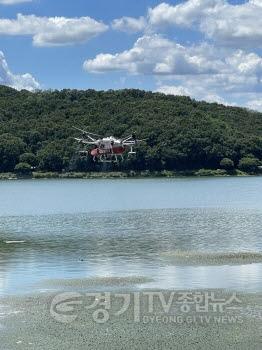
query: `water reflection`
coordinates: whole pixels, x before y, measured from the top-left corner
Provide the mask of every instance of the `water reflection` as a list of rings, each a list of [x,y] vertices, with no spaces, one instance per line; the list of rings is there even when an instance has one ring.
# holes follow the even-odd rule
[[[163,260],[163,253],[178,251],[205,252],[227,252],[262,251],[262,237],[261,233],[262,219],[261,211],[257,209],[242,210],[242,209],[189,208],[185,209],[165,209],[103,212],[99,213],[21,216],[0,217],[0,294],[29,290],[41,279],[86,277],[91,276],[125,276],[132,275],[153,277],[156,281],[148,286],[183,289],[188,288],[224,287],[240,289],[262,290],[262,267],[260,263],[249,265],[227,266],[229,262],[218,262],[218,266],[199,266],[196,262],[190,266],[178,266],[175,262]]]
[[[262,209],[262,199],[261,195],[262,187],[261,177],[225,178],[197,178],[163,179],[86,180],[45,180],[37,181],[33,180],[23,181],[0,181],[0,191],[1,195],[0,208],[0,216],[21,215],[36,215],[62,213],[70,214],[84,212],[147,209],[216,207],[229,208],[257,208]]]

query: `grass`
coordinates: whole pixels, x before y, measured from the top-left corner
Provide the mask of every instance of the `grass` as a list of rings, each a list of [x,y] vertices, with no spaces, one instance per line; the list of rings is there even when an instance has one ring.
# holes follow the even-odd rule
[[[238,169],[230,172],[222,169],[198,169],[196,170],[174,171],[165,170],[161,171],[151,171],[147,170],[143,171],[113,172],[42,172],[38,171],[34,172],[29,176],[20,176],[14,173],[0,173],[0,180],[28,179],[97,179],[132,178],[153,178],[157,177],[166,178],[170,178],[190,176],[203,177],[218,177],[233,176],[237,176],[260,175],[258,174],[249,174],[239,170]]]

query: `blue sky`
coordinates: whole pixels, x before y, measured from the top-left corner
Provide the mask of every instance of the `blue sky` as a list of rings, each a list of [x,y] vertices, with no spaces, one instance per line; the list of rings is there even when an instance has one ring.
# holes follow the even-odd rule
[[[48,89],[77,88],[83,89],[92,88],[102,90],[124,88],[139,88],[167,93],[187,95],[200,100],[215,101],[227,104],[240,105],[262,111],[261,91],[262,63],[261,54],[262,32],[262,0],[180,0],[159,1],[155,0],[97,0],[93,1],[81,0],[0,0],[0,52],[0,82],[18,89],[25,88],[32,90],[36,88]]]
[[[0,49],[4,52],[9,65],[13,72],[30,72],[41,84],[42,88],[84,88],[104,89],[115,88],[123,88],[123,84],[121,78],[122,74],[109,74],[101,76],[85,73],[82,68],[84,60],[92,57],[101,52],[107,52],[114,53],[125,49],[131,47],[138,36],[137,34],[129,35],[120,32],[112,31],[108,31],[101,35],[85,43],[78,45],[55,48],[36,48],[32,45],[32,41],[31,37],[20,37],[0,36]],[[147,8],[153,6],[157,5],[159,1],[149,1],[141,0],[137,1],[129,0],[97,0],[93,1],[79,0],[36,0],[31,2],[19,4],[11,6],[0,5],[1,17],[8,18],[15,18],[18,12],[27,15],[34,14],[38,16],[54,16],[77,17],[88,16],[98,20],[102,20],[105,23],[109,23],[116,18],[125,16],[138,17],[146,13]],[[154,89],[151,79],[142,79],[143,83],[131,77],[129,87],[139,87],[147,89]]]

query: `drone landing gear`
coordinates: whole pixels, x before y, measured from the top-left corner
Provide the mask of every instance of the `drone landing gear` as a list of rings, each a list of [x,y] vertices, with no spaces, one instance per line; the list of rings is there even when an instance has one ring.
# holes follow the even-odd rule
[[[132,156],[136,155],[136,152],[134,151],[132,145],[131,148],[129,152],[128,153],[128,159],[131,158],[132,158]]]
[[[78,151],[78,153],[81,159],[82,158],[83,158],[87,157],[89,152],[84,150],[80,150],[82,151]]]
[[[105,155],[101,155],[98,157],[94,157],[93,160],[96,161],[98,160],[99,162],[106,163],[119,163],[120,159],[122,161],[124,160],[123,155],[111,154],[107,154]]]

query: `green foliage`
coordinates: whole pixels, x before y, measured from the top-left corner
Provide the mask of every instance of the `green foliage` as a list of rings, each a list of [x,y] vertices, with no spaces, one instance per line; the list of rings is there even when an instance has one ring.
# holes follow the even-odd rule
[[[259,161],[257,158],[253,157],[245,157],[241,159],[238,166],[239,168],[240,169],[246,172],[253,173],[254,173],[258,171]]]
[[[227,172],[225,170],[221,169],[215,169],[217,170],[211,169],[200,169],[194,173],[196,174],[194,175],[199,176],[223,176],[227,175]]]
[[[22,176],[31,175],[32,171],[31,170],[31,165],[27,163],[18,163],[15,167],[15,173],[16,173],[20,176]]]
[[[60,171],[64,169],[69,164],[69,160],[66,156],[66,150],[64,149],[65,145],[64,146],[63,142],[58,142],[54,141],[44,145],[42,149],[37,153],[37,157],[39,162],[39,168],[42,170],[56,171]]]
[[[233,170],[234,168],[234,163],[231,159],[227,158],[223,158],[220,162],[220,166],[221,168],[226,170],[229,171]]]
[[[18,162],[19,161],[19,157],[24,151],[26,146],[24,142],[23,142],[21,138],[5,133],[7,134],[4,134],[0,135],[0,171],[6,172],[14,170],[15,166]]]
[[[119,137],[135,132],[139,138],[147,138],[147,143],[138,147],[136,157],[126,160],[121,164],[113,166],[106,170],[121,171],[180,171],[200,169],[227,169],[220,162],[226,157],[236,164],[249,154],[253,154],[258,160],[262,161],[262,114],[244,109],[233,107],[227,107],[214,103],[198,102],[187,97],[166,95],[138,90],[100,91],[89,90],[83,91],[72,90],[28,92],[24,90],[20,92],[0,85],[0,172],[14,171],[15,165],[22,161],[34,166],[37,165],[37,170],[48,172],[53,171],[61,172],[62,170],[76,172],[104,171],[103,165],[94,164],[91,157],[80,158],[77,151],[78,146],[72,138],[80,134],[71,128],[75,126],[81,126],[93,132],[107,136],[112,135]]]
[[[27,163],[32,166],[34,167],[35,166],[38,164],[37,158],[35,154],[31,153],[22,153],[24,154],[20,155],[19,159],[20,163]]]

